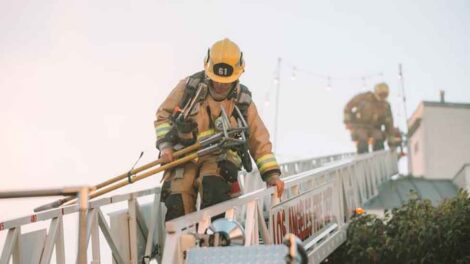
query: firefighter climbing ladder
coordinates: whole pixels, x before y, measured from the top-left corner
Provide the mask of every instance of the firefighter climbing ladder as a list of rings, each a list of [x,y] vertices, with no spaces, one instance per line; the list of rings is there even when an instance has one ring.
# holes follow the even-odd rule
[[[308,255],[310,263],[319,263],[345,241],[348,223],[354,209],[359,207],[377,194],[379,185],[398,173],[396,153],[385,151],[359,155],[343,154],[281,164],[286,190],[282,198],[275,197],[274,188],[266,189],[256,172],[241,177],[240,182],[244,195],[164,223],[162,219],[165,209],[160,200],[160,187],[93,200],[88,203],[86,221],[87,227],[82,239],[77,239],[78,230],[74,215],[78,215],[80,211],[79,205],[71,205],[7,221],[0,219],[0,232],[7,232],[0,258],[0,264],[9,263],[50,263],[55,254],[55,263],[110,263],[112,258],[114,263],[148,263],[150,257],[155,257],[158,263],[185,263],[185,258],[197,253],[197,248],[188,248],[187,239],[193,234],[203,234],[211,224],[211,217],[224,213],[227,219],[235,220],[242,225],[245,233],[244,246],[266,245],[279,244],[285,234],[292,233],[301,239]],[[81,247],[74,247],[75,251],[68,252],[65,247],[77,241],[85,241]],[[205,263],[209,263],[217,256],[209,256]],[[32,228],[40,223],[48,228]],[[71,221],[74,227],[67,226]]]

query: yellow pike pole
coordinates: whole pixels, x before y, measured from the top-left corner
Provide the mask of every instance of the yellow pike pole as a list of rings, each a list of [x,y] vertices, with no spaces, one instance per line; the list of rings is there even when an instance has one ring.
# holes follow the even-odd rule
[[[159,159],[154,161],[137,168],[130,171],[130,172],[122,174],[96,185],[96,189],[99,189],[118,181],[128,177],[129,175],[133,175],[163,163],[163,159]],[[180,157],[189,153],[197,150],[202,146],[199,142],[175,152],[173,157]]]
[[[126,180],[122,180],[112,185],[98,190],[92,191],[89,195],[89,199],[92,199],[104,194],[108,193],[117,189],[133,183],[168,169],[170,169],[205,155],[209,154],[213,152],[221,147],[223,142],[211,146],[196,152],[195,152],[184,157],[156,168],[143,173],[131,176]],[[73,204],[78,200],[74,197],[73,199],[63,204],[65,206]]]
[[[140,167],[134,169],[126,173],[122,174],[100,183],[90,188],[97,190],[114,183],[120,180],[127,178],[131,175],[133,175],[158,165],[162,163],[164,159],[159,159],[152,162],[146,164]],[[38,212],[58,207],[71,200],[74,199],[71,195],[67,197],[63,198],[48,204],[35,208],[33,212]],[[197,143],[175,152],[173,157],[180,157],[194,151],[199,150],[203,146],[204,142],[197,142]]]
[[[140,167],[134,169],[126,173],[122,174],[91,187],[94,190],[93,193],[100,193],[99,195],[109,192],[116,189],[121,187],[110,190],[106,188],[108,191],[101,193],[100,188],[101,189],[123,179],[130,179],[134,178],[132,176],[162,163],[164,159],[158,159],[158,160],[151,162]],[[199,152],[204,153],[206,149],[211,149],[212,146],[211,145],[220,140],[224,138],[224,132],[219,132],[211,136],[201,140],[194,144],[178,151],[174,152],[174,157],[180,157],[192,152],[200,150]],[[66,197],[50,203],[36,208],[33,211],[38,212],[59,207],[59,206],[71,204],[72,203],[68,203],[73,200],[73,197]],[[151,171],[152,175],[171,167],[170,164],[174,164],[171,166],[176,166],[183,163],[177,163],[182,160],[186,160],[186,157],[183,158],[175,161],[164,165],[156,169]],[[228,134],[236,133],[244,129],[233,129]],[[200,149],[207,146],[211,147],[201,150]],[[221,144],[216,144],[218,147]],[[129,180],[125,181],[129,183]],[[135,181],[131,180],[131,183]],[[146,175],[147,173],[141,174]]]

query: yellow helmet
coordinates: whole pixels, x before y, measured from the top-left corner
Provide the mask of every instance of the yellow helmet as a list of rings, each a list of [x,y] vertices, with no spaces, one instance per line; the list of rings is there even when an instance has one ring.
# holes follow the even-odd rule
[[[375,95],[380,99],[384,100],[388,97],[389,93],[389,86],[385,83],[379,83],[375,85],[374,90]]]
[[[223,83],[231,83],[239,79],[239,78],[244,71],[244,65],[243,54],[240,50],[237,44],[233,42],[227,38],[218,41],[212,45],[212,47],[208,50],[207,55],[204,61],[204,66],[206,75],[212,80],[216,82]]]

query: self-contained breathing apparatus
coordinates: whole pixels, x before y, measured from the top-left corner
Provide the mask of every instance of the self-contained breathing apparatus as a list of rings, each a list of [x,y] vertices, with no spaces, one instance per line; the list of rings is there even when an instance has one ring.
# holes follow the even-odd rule
[[[166,136],[166,141],[171,142],[174,146],[179,144],[184,147],[195,143],[199,132],[196,124],[189,116],[198,104],[200,104],[208,95],[209,84],[210,80],[206,77],[205,72],[201,71],[191,75],[188,79],[184,93],[178,105],[174,110],[170,119],[173,124],[172,128]],[[220,152],[217,159],[221,174],[228,182],[237,182],[238,172],[243,166],[247,172],[252,171],[252,164],[247,142],[249,135],[248,129],[245,129],[240,132],[240,137],[244,143],[239,142],[231,147]],[[251,93],[246,86],[240,84],[240,91],[238,94],[235,84],[227,96],[227,99],[236,101],[232,115],[237,121],[238,127],[247,127],[247,116],[248,108],[251,102]],[[230,119],[224,109],[221,107],[221,115],[214,120],[210,119],[212,121],[214,130],[220,132],[230,129]],[[178,135],[192,133],[191,138],[183,138]]]

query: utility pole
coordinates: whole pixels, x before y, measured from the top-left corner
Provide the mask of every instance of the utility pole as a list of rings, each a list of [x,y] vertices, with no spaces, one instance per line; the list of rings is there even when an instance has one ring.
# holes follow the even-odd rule
[[[403,107],[404,111],[405,123],[405,135],[409,134],[408,133],[408,128],[407,119],[408,117],[407,112],[406,95],[405,91],[404,78],[402,69],[402,65],[401,62],[398,66],[399,74],[398,74],[402,91]]]
[[[408,152],[407,157],[407,169],[406,174],[410,173],[412,170],[411,166],[412,162],[411,160],[412,160],[410,148],[409,135],[407,119],[408,117],[407,110],[406,97],[404,79],[402,65],[403,64],[399,63],[398,68],[398,76],[400,80],[400,84],[402,91],[403,106],[405,123],[404,131],[405,139],[406,152]]]
[[[275,110],[274,131],[274,151],[277,155],[278,143],[277,139],[278,137],[278,130],[279,112],[279,108],[280,108],[279,104],[281,81],[281,59],[279,56],[277,64],[277,68],[275,80],[276,89]]]

